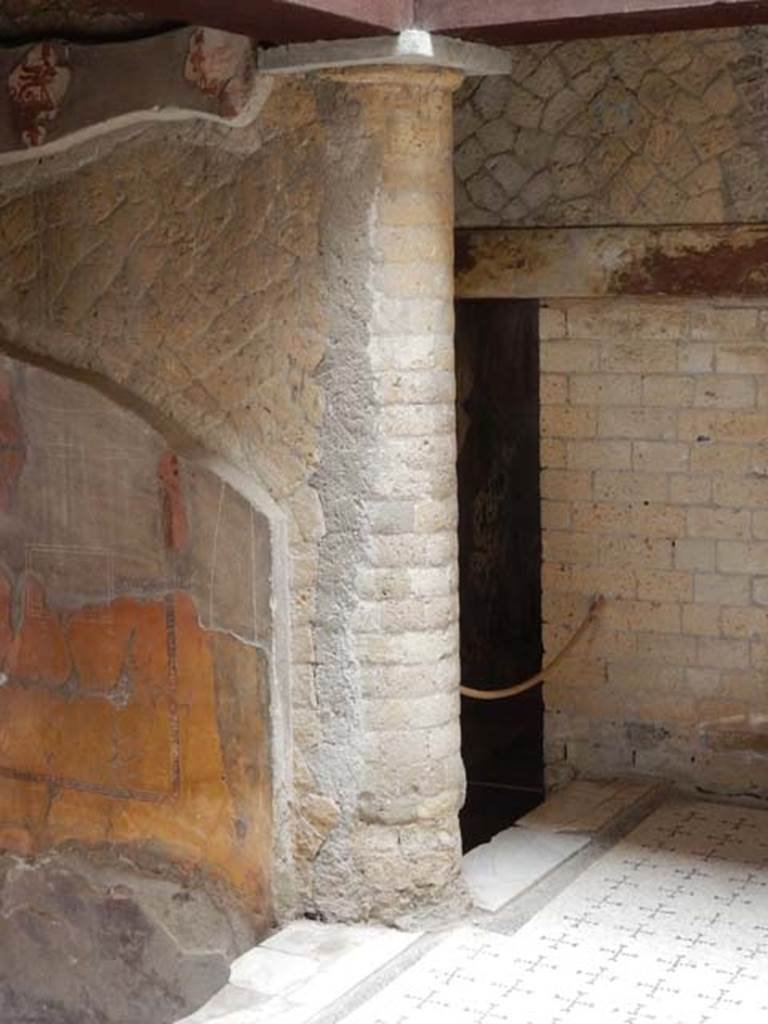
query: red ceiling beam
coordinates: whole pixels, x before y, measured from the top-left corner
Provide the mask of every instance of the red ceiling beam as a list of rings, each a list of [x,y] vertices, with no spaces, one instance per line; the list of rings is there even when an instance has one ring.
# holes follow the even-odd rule
[[[496,43],[526,42],[597,36],[768,23],[768,0],[415,0],[414,20],[419,26],[437,32]]]
[[[220,28],[248,35],[264,43],[284,43],[390,34],[412,25],[438,32],[497,44],[607,35],[768,23],[768,0],[123,0],[122,6],[157,17]]]
[[[304,42],[320,39],[354,38],[396,32],[412,23],[413,0],[123,0],[122,6],[159,17],[222,29],[251,36],[261,42],[270,43]]]

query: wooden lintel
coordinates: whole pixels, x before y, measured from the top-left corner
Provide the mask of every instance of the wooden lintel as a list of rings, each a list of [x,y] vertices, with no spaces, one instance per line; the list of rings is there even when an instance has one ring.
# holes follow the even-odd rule
[[[218,28],[250,36],[263,43],[282,44],[380,35],[412,28],[496,44],[620,34],[768,23],[768,0],[122,0],[125,7],[158,17]]]
[[[306,42],[321,39],[353,38],[396,32],[410,25],[412,18],[412,0],[124,0],[124,7],[145,13],[198,25],[224,29],[251,37],[262,43]]]
[[[768,23],[768,0],[513,0],[415,0],[414,19],[419,26],[429,30],[499,44],[639,33]]]
[[[491,229],[458,230],[456,244],[456,295],[461,298],[588,298],[614,296],[701,297],[709,296],[763,298],[768,294],[768,224],[730,226]]]

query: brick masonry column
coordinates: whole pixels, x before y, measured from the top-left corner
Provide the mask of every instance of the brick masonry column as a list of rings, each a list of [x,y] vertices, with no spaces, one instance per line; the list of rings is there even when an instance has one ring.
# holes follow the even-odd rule
[[[326,556],[320,560],[318,701],[338,699],[339,673],[344,677],[343,720],[326,721],[325,742],[352,747],[344,758],[327,757],[317,768],[341,804],[341,820],[316,860],[315,903],[330,916],[374,915],[387,918],[461,898],[458,812],[464,796],[464,774],[460,756],[453,317],[452,93],[461,76],[451,70],[400,68],[357,69],[332,75],[344,95],[333,99],[346,126],[346,144],[353,153],[350,123],[368,148],[368,175],[348,172],[347,216],[338,215],[327,244],[338,250],[334,273],[346,278],[363,268],[366,286],[354,303],[345,285],[341,299],[330,299],[340,340],[335,348],[356,352],[357,372],[341,385],[347,362],[332,353],[325,365],[327,401],[326,448],[331,451],[343,443],[346,486],[355,490],[327,521]],[[330,509],[329,471],[322,465],[318,473],[323,506]],[[331,598],[343,601],[348,614],[341,622]],[[339,566],[355,561],[349,574]]]

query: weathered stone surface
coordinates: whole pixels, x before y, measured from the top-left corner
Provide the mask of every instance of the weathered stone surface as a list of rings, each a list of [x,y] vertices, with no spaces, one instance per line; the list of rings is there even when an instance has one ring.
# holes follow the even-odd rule
[[[768,31],[760,26],[723,32],[705,31],[512,47],[512,74],[468,82],[457,96],[456,146],[460,154],[474,144],[485,156],[456,162],[459,183],[456,221],[462,226],[653,224],[693,224],[726,221],[760,221],[766,218],[766,65],[768,61]],[[535,188],[524,185],[515,174],[508,182],[500,181],[494,163],[502,152],[525,164],[530,154],[545,151],[553,155],[530,169],[541,174]],[[502,186],[506,201],[497,192]]]
[[[701,725],[702,743],[709,749],[734,754],[740,754],[744,758],[768,757],[768,722],[765,715],[747,715]]]
[[[228,980],[230,962],[244,950],[250,938],[247,923],[203,890],[138,872],[125,861],[95,865],[72,855],[56,855],[31,862],[0,856],[0,1015],[5,1024],[168,1024],[201,1005]]]
[[[457,236],[456,295],[465,298],[524,298],[534,295],[552,298],[588,298],[633,296],[730,297],[763,297],[768,286],[768,231],[763,225],[709,226],[693,227],[628,227],[496,229],[492,228],[459,231]]]
[[[35,172],[7,171],[1,187],[5,228],[16,247],[31,226],[24,215],[47,193],[51,214],[42,214],[38,227],[50,238],[49,257],[60,269],[35,279],[30,249],[14,265],[20,292],[7,291],[1,302],[5,340],[14,335],[21,347],[52,355],[62,364],[93,368],[121,388],[124,401],[140,400],[188,443],[190,436],[243,475],[259,501],[269,489],[278,500],[297,504],[295,635],[303,640],[312,607],[314,579],[311,550],[306,549],[318,527],[319,506],[308,500],[306,478],[315,451],[314,428],[321,414],[321,395],[310,376],[323,351],[318,335],[322,321],[315,298],[317,193],[306,179],[318,160],[311,93],[288,82],[257,127],[239,136],[244,151],[233,155],[230,143],[210,128],[148,129],[122,149],[119,136],[37,164]],[[212,623],[211,608],[232,610],[233,580],[247,581],[251,531],[246,543],[236,543],[234,569],[211,573],[211,558],[231,551],[232,535],[215,531],[219,504],[222,525],[231,527],[240,514],[227,489],[199,488],[190,474],[187,515],[191,522],[191,545],[185,555],[200,592],[199,615]],[[297,899],[288,859],[292,843],[290,823],[284,819],[277,833],[277,875],[286,878],[279,891],[286,907]],[[290,750],[277,763],[275,793],[284,815],[289,798]],[[218,623],[252,641],[253,625],[243,621],[254,601],[248,595],[237,607],[238,616]],[[61,296],[46,312],[38,299],[44,277]],[[294,188],[282,191],[283,207],[278,209],[271,183],[296,175]],[[286,584],[265,594],[279,606],[285,635]],[[271,705],[277,732],[285,736],[286,708],[280,701]],[[311,659],[313,653],[297,641],[297,672]],[[288,654],[283,641],[280,657],[284,680]],[[219,153],[204,148],[211,140],[222,144]],[[196,298],[191,280],[202,282]],[[258,591],[255,612],[264,604]],[[27,192],[40,186],[36,200]],[[258,149],[262,137],[273,143]]]
[[[340,337],[322,367],[329,414],[322,431],[327,454],[316,477],[326,515],[327,533],[320,545],[319,615],[337,628],[335,634],[318,633],[320,659],[314,677],[325,742],[335,739],[338,754],[323,769],[335,780],[333,796],[342,819],[319,848],[315,862],[317,904],[324,916],[350,916],[356,906],[390,920],[420,904],[429,906],[457,889],[459,847],[457,812],[463,794],[458,746],[456,560],[456,535],[426,521],[415,531],[416,511],[428,501],[455,500],[451,285],[446,271],[451,251],[452,205],[450,150],[451,91],[458,78],[443,72],[372,69],[338,75],[344,97],[357,105],[354,129],[369,141],[362,168],[368,176],[364,189],[349,182],[328,226],[327,244],[337,259],[374,267],[363,289],[359,278],[331,288],[328,308]],[[452,726],[447,741],[436,723],[413,720],[394,737],[375,730],[376,709],[391,680],[401,699],[411,700],[409,667],[415,669],[425,687],[439,699]],[[422,574],[443,574],[447,607],[442,629],[422,620],[420,605]],[[402,859],[398,840],[411,828],[418,828],[422,844],[418,862]],[[412,782],[418,765],[425,776],[436,762],[445,769],[432,775],[432,793]],[[409,413],[428,411],[431,424],[414,432],[409,429]],[[382,502],[397,502],[402,529],[381,513]],[[393,599],[410,599],[395,622],[388,616]],[[382,838],[383,848],[359,840],[371,828]],[[343,889],[338,888],[339,864],[353,865]],[[397,588],[378,587],[373,581],[399,576]],[[421,356],[408,361],[402,355],[413,344]],[[346,312],[353,307],[360,322],[355,325]]]
[[[541,357],[548,388],[542,390],[542,431],[549,444],[543,448],[542,491],[545,503],[543,582],[544,640],[550,656],[556,653],[581,620],[595,592],[608,598],[599,619],[544,688],[547,707],[546,755],[551,781],[558,782],[577,772],[595,776],[636,770],[722,794],[766,798],[764,689],[766,612],[760,580],[768,563],[760,509],[766,497],[752,466],[759,465],[761,441],[768,419],[758,384],[763,374],[768,316],[765,299],[673,301],[615,299],[598,301],[562,300],[549,303],[541,324]]]

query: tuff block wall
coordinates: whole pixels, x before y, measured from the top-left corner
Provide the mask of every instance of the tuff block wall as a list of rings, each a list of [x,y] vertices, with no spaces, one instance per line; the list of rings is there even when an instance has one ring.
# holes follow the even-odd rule
[[[768,544],[766,525],[766,438],[768,434],[768,302],[610,300],[550,302],[541,312],[541,389],[544,643],[551,658],[579,624],[596,592],[609,598],[604,613],[546,689],[547,717],[546,757],[551,782],[563,781],[575,773],[600,774],[637,771],[683,782],[705,791],[766,798],[766,720],[765,705]]]
[[[505,77],[468,80],[457,96],[456,133],[457,220],[460,226],[675,224],[764,220],[768,206],[766,134],[768,30],[763,27],[625,37],[514,47],[512,73]]]
[[[659,281],[660,291],[713,296],[711,301],[630,299],[633,282],[610,274],[632,248],[620,227],[760,224],[768,211],[766,135],[768,32],[762,27],[515,46],[510,76],[466,82],[456,97],[457,224],[463,227],[530,228],[530,248],[512,232],[495,281],[492,255],[483,292],[483,267],[475,267],[471,294],[501,296],[514,275],[516,245],[524,283],[510,284],[509,297],[606,296],[598,300],[550,301],[542,311],[542,463],[545,645],[551,658],[585,614],[592,596],[605,591],[610,601],[601,620],[547,690],[547,772],[553,785],[577,773],[648,772],[716,792],[765,796],[764,686],[762,656],[762,449],[768,423],[764,407],[764,310],[761,302],[718,300],[723,284],[714,251],[707,280]]]

